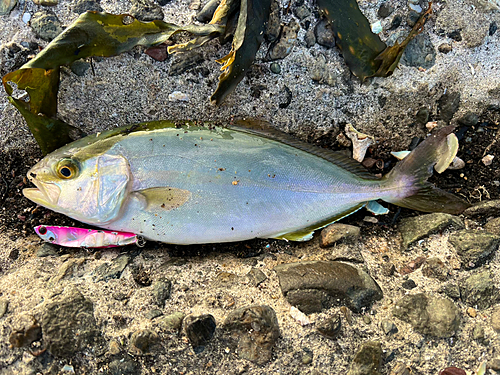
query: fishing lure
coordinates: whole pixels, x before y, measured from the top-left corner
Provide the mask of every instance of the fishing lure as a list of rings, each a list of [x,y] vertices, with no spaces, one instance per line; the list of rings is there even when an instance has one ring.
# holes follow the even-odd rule
[[[112,231],[60,226],[49,226],[41,225],[33,228],[39,237],[48,242],[67,247],[103,248],[109,248],[128,245],[135,244],[141,247],[145,244],[141,236],[138,236],[133,233]]]

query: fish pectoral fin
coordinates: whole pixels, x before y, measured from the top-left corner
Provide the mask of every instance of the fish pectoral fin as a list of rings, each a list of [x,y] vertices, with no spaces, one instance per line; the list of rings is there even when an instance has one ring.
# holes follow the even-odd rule
[[[363,202],[343,212],[317,223],[305,228],[295,231],[283,234],[278,235],[272,238],[276,239],[280,239],[292,241],[307,241],[312,239],[315,231],[325,227],[357,211],[367,203]]]
[[[374,214],[375,215],[385,215],[389,213],[389,209],[388,209],[377,202],[375,201],[370,201],[366,206],[367,211],[368,211]]]
[[[158,187],[156,188],[152,188],[136,191],[132,193],[133,197],[143,202],[144,209],[148,211],[159,211],[163,210],[168,211],[179,207],[186,203],[191,198],[191,191],[170,187]]]

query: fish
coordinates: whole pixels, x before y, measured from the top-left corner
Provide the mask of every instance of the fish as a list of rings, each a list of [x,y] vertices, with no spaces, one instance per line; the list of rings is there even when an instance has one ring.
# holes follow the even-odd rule
[[[470,206],[467,202],[430,184],[427,180],[435,170],[444,171],[458,151],[458,141],[450,125],[429,136],[387,174],[381,178],[374,177],[360,164],[342,153],[316,147],[296,139],[275,129],[266,122],[254,120],[243,120],[227,126],[204,125],[193,122],[180,124],[170,121],[157,121],[131,125],[91,135],[68,144],[43,158],[29,170],[27,177],[36,187],[23,189],[24,196],[35,203],[84,223],[108,230],[138,234],[148,240],[182,245],[241,241],[256,238],[267,238],[301,241],[311,240],[315,231],[341,219],[367,205],[374,207],[379,200],[419,211],[457,214]]]
[[[66,247],[103,248],[107,248],[123,246],[133,244],[140,246],[144,244],[141,238],[134,233],[110,231],[106,230],[99,230],[61,226],[53,226],[39,225],[34,228],[37,235],[42,239],[50,243]]]

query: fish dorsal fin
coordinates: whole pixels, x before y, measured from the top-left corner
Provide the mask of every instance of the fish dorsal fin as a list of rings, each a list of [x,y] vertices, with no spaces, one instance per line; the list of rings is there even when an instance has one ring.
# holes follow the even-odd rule
[[[343,153],[321,148],[316,146],[299,140],[275,128],[269,123],[260,119],[236,119],[233,129],[271,139],[296,148],[322,158],[362,178],[374,180],[376,177],[369,173],[366,168],[356,161]]]
[[[278,239],[282,239],[292,241],[307,241],[312,239],[313,233],[317,230],[325,227],[347,216],[348,216],[362,208],[366,203],[361,203],[353,207],[348,210],[308,227],[292,232],[279,235],[272,238]]]
[[[143,202],[144,208],[146,210],[155,212],[163,210],[168,211],[180,207],[188,201],[191,196],[191,192],[181,189],[170,187],[159,187],[157,188],[150,188],[133,192],[132,195],[139,200]]]

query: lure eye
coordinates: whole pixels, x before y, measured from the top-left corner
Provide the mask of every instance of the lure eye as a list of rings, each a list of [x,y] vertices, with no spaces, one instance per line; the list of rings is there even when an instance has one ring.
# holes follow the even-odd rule
[[[47,228],[43,226],[40,226],[38,230],[41,235],[45,235],[47,232]]]
[[[77,164],[73,161],[69,159],[63,159],[58,163],[57,170],[57,176],[63,179],[70,179],[75,177],[78,173],[78,168]]]

